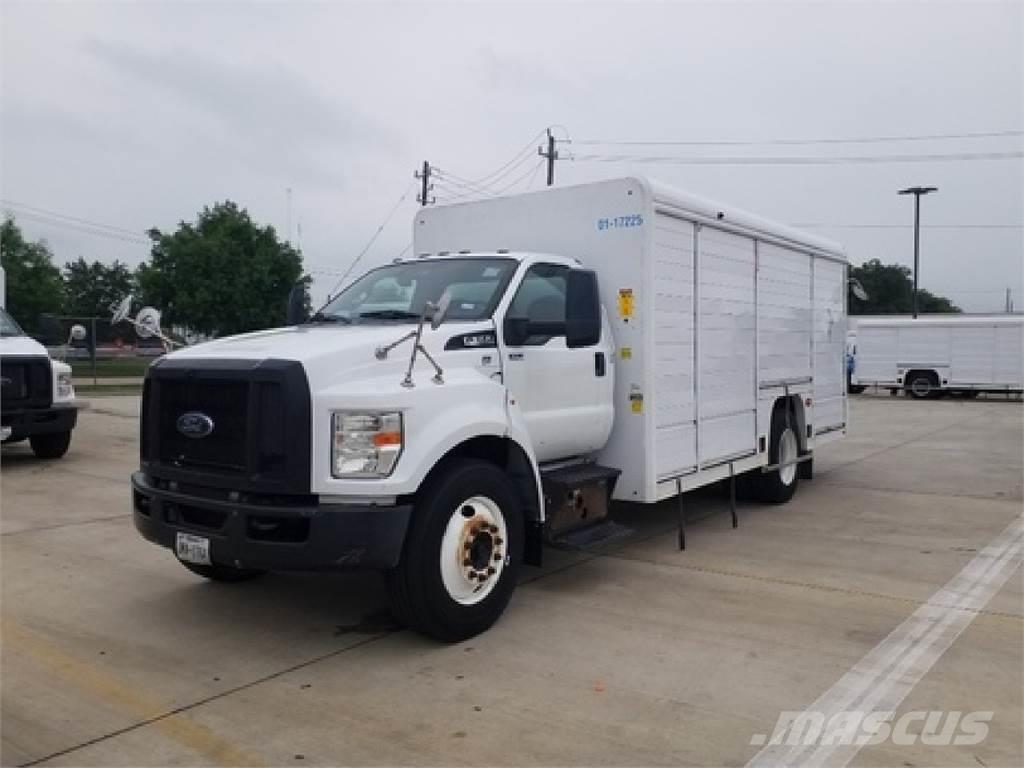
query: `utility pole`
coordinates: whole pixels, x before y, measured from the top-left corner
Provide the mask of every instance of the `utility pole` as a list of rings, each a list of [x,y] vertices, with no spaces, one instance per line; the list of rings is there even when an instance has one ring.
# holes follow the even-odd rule
[[[433,184],[429,181],[432,174],[432,169],[428,161],[424,161],[422,167],[422,171],[414,172],[414,178],[421,181],[421,191],[417,196],[417,201],[423,206],[436,202],[436,198],[428,195],[433,188]]]
[[[919,248],[920,214],[920,196],[933,192],[938,191],[938,187],[926,187],[918,186],[904,189],[899,191],[899,195],[913,194],[915,198],[914,217],[914,260],[912,306],[912,316],[916,319],[918,315]]]
[[[542,147],[538,147],[538,155],[547,159],[547,186],[552,186],[554,183],[554,168],[555,160],[558,159],[558,153],[555,148],[555,139],[549,127],[547,130],[547,149],[546,153]]]
[[[291,243],[292,225],[292,188],[287,186],[286,191],[286,237],[285,239],[287,243]]]

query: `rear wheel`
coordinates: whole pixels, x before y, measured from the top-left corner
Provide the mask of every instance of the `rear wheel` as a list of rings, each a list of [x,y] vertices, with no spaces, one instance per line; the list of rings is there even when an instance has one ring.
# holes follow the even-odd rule
[[[225,582],[238,582],[250,580],[263,575],[267,572],[265,570],[237,568],[220,564],[205,565],[190,563],[178,560],[186,569],[200,576],[214,581]]]
[[[29,437],[30,445],[36,457],[43,459],[56,459],[62,457],[68,450],[71,439],[71,430],[62,432],[32,435]]]
[[[504,611],[514,589],[523,545],[523,519],[515,490],[503,471],[491,463],[473,459],[461,459],[448,464],[419,494],[401,561],[397,567],[387,573],[388,590],[395,616],[409,626],[436,639],[449,642],[464,640],[488,629]]]
[[[797,460],[799,456],[799,442],[791,417],[787,419],[787,411],[783,408],[777,408],[773,413],[769,457],[770,465],[782,465],[778,469],[762,474],[757,478],[758,495],[762,501],[773,503],[784,503],[789,501],[795,493],[799,482]]]
[[[917,399],[925,399],[934,396],[938,390],[938,384],[936,378],[930,372],[920,371],[915,371],[908,376],[905,382],[905,387],[907,394]]]

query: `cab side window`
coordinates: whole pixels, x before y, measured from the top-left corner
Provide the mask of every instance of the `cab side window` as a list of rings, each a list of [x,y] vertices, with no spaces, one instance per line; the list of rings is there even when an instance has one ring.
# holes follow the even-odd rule
[[[559,265],[537,264],[529,268],[511,303],[506,317],[513,322],[526,321],[531,328],[530,332],[522,343],[523,346],[537,346],[545,344],[550,338],[565,335],[566,299],[568,267]]]

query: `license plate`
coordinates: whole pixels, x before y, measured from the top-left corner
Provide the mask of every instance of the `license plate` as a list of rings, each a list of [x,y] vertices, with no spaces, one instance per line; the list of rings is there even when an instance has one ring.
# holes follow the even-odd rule
[[[210,541],[208,538],[181,532],[176,533],[176,554],[180,560],[194,564],[211,565],[209,550]]]

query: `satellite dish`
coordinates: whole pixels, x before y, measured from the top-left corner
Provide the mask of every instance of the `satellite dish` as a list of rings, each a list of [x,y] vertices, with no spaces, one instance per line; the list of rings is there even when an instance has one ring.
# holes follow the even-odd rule
[[[131,293],[123,298],[120,302],[115,304],[111,307],[113,324],[119,323],[127,319],[131,308]]]
[[[862,301],[867,301],[870,297],[857,278],[851,278],[849,280],[852,292],[856,298]]]
[[[450,306],[452,297],[448,289],[446,289],[435,306],[432,314],[430,323],[432,329],[436,330],[443,322]]]
[[[139,311],[135,319],[135,325],[136,331],[139,337],[144,339],[162,335],[160,328],[160,312],[154,307],[146,306]]]
[[[73,324],[70,329],[70,338],[75,341],[81,341],[85,339],[87,334],[85,327],[80,324]]]

